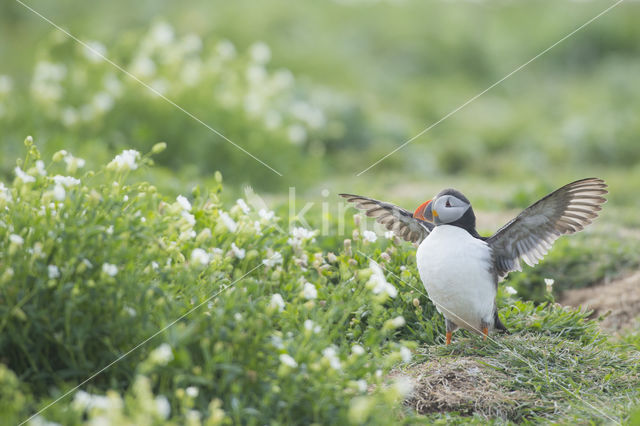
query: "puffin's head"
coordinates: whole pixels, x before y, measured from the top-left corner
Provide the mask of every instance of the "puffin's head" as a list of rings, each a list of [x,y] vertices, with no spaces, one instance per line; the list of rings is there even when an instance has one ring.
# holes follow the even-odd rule
[[[457,225],[471,229],[475,229],[475,216],[469,200],[461,193],[454,189],[445,189],[439,193],[436,197],[420,205],[415,211],[413,217],[435,223],[436,225],[451,224]]]

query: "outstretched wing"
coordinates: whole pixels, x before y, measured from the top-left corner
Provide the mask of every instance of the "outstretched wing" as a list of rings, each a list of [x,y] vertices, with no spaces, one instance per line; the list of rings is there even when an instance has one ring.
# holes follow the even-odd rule
[[[356,208],[364,211],[367,216],[375,218],[377,222],[382,224],[389,230],[393,231],[397,236],[411,242],[420,242],[426,238],[434,226],[433,224],[413,217],[412,213],[395,205],[370,198],[351,194],[338,194],[355,205]]]
[[[514,219],[505,225],[492,236],[487,241],[493,252],[495,270],[499,277],[504,277],[511,271],[521,271],[520,259],[530,266],[537,264],[549,250],[556,239],[563,234],[570,234],[581,230],[597,217],[602,205],[606,200],[603,196],[608,193],[606,184],[602,179],[594,178],[587,178],[568,184],[546,196],[527,208]]]

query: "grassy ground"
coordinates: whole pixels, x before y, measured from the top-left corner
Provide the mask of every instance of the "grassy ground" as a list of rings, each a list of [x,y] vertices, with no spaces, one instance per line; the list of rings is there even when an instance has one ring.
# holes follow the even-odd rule
[[[336,1],[311,2],[267,1],[113,2],[99,3],[33,1],[28,4],[284,175],[278,175],[57,30],[15,1],[0,4],[0,57],[8,58],[0,68],[0,411],[6,423],[19,423],[53,402],[31,423],[90,424],[244,424],[617,423],[640,424],[638,362],[640,326],[629,296],[623,327],[615,332],[598,330],[598,318],[635,287],[605,285],[640,269],[640,201],[637,196],[640,169],[638,68],[638,6],[630,1],[621,4],[366,173],[358,173],[609,6],[610,2],[544,2]],[[590,176],[605,178],[611,189],[601,218],[580,234],[559,240],[541,264],[510,276],[499,290],[500,315],[513,333],[486,342],[458,331],[451,347],[443,347],[444,322],[424,293],[415,269],[415,248],[378,234],[376,241],[363,238],[363,229],[376,229],[339,203],[338,192],[360,193],[412,209],[445,187],[457,187],[472,200],[482,235],[489,235],[532,202],[566,182]],[[568,290],[608,294],[596,315],[556,305]],[[122,358],[85,384],[86,377]]]

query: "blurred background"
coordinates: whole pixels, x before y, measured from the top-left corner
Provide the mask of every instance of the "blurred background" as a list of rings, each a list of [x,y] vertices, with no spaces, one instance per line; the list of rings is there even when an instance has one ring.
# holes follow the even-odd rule
[[[284,175],[279,176],[13,0],[0,4],[0,81],[1,180],[11,180],[15,160],[25,152],[22,142],[29,133],[47,156],[63,148],[93,164],[104,164],[122,149],[133,148],[146,152],[160,140],[169,144],[152,173],[157,184],[178,192],[212,178],[214,171],[221,171],[233,197],[246,184],[276,199],[286,199],[287,187],[296,186],[299,196],[316,199],[324,188],[336,192],[361,192],[414,207],[445,186],[455,186],[467,193],[478,208],[498,212],[519,208],[561,184],[587,176],[603,176],[612,186],[610,221],[630,227],[637,225],[637,190],[640,179],[640,2],[626,1],[362,175],[358,173],[611,5],[609,1],[383,1],[361,0],[283,1],[184,1],[95,2],[30,0],[27,4],[107,57]],[[486,215],[480,226],[492,231],[506,217]]]

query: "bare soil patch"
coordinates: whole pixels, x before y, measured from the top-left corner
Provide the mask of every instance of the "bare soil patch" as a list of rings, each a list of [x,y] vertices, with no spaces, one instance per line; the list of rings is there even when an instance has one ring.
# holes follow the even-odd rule
[[[458,357],[454,358],[437,358],[393,373],[392,376],[398,377],[403,376],[409,378],[413,384],[413,391],[409,398],[404,403],[422,414],[449,412],[456,412],[463,415],[479,414],[488,418],[495,418],[512,419],[517,416],[518,407],[524,404],[531,403],[531,396],[522,392],[508,389],[499,384],[506,381],[507,377],[505,373],[485,365],[470,357]]]
[[[560,304],[584,308],[594,311],[593,316],[607,315],[600,325],[604,330],[612,332],[619,332],[636,324],[640,315],[640,271],[637,271],[620,279],[604,284],[588,288],[567,290],[560,296]]]

